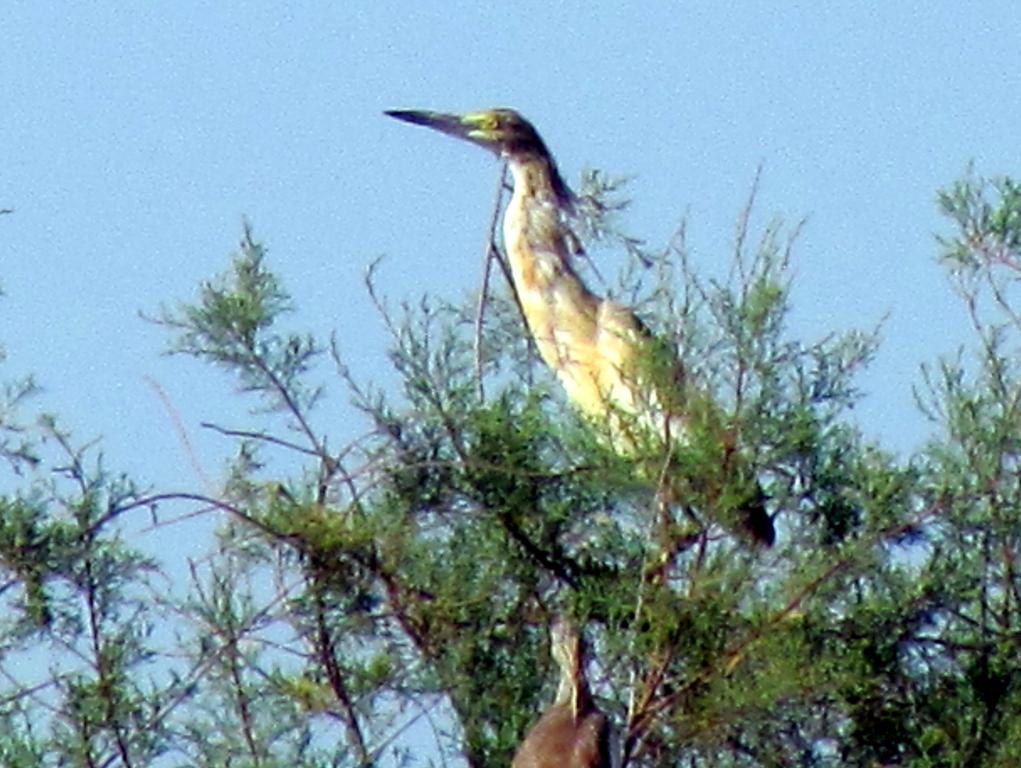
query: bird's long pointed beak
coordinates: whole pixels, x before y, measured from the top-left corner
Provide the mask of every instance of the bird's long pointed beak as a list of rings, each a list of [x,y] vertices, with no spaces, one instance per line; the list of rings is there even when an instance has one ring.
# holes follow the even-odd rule
[[[424,110],[388,110],[383,113],[398,120],[427,127],[448,135],[477,144],[493,151],[500,151],[497,143],[482,123],[480,114],[468,114],[462,115]]]

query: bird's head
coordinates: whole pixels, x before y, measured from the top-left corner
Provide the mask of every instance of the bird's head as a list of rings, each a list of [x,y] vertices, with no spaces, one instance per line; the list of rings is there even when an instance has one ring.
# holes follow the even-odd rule
[[[424,126],[483,147],[512,162],[540,161],[548,168],[551,183],[558,202],[568,214],[574,211],[575,197],[561,176],[550,153],[533,125],[513,109],[497,108],[462,114],[454,114],[423,110],[387,110],[385,114],[401,121]]]
[[[384,114],[409,123],[425,126],[449,135],[466,140],[488,149],[501,156],[508,157],[532,154],[547,157],[548,151],[533,125],[513,109],[497,108],[462,114],[454,114],[420,110],[390,110]]]

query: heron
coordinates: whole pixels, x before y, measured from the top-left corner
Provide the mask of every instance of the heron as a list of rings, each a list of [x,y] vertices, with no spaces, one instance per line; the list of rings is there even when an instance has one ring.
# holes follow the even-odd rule
[[[401,121],[427,127],[485,148],[505,159],[513,180],[513,192],[503,216],[503,241],[514,291],[530,335],[544,363],[554,372],[569,399],[586,417],[602,424],[612,446],[621,454],[633,454],[652,440],[663,447],[685,443],[694,417],[722,423],[721,412],[703,393],[688,392],[676,352],[654,335],[630,307],[592,292],[573,265],[575,237],[568,222],[576,199],[561,175],[553,157],[534,126],[514,109],[499,108],[459,114],[420,110],[391,110],[384,113]],[[742,464],[734,474],[744,477],[738,499],[730,505],[740,507],[738,527],[758,543],[772,545],[775,534],[758,482],[747,478],[750,472]],[[664,377],[664,367],[674,372]],[[725,456],[737,455],[728,448]]]
[[[550,628],[551,656],[559,667],[560,677],[557,695],[553,703],[531,729],[519,747],[512,762],[512,768],[607,768],[611,765],[610,754],[610,731],[608,719],[597,707],[590,692],[585,673],[585,648],[583,638],[571,620],[560,616]]]

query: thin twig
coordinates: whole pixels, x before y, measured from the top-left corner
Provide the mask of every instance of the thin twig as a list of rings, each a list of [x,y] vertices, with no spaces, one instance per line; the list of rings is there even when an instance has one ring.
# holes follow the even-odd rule
[[[345,725],[348,740],[353,748],[359,765],[366,766],[372,763],[367,745],[341,665],[337,657],[335,644],[326,621],[326,615],[329,609],[324,598],[320,574],[316,573],[314,577],[312,588],[314,603],[315,627],[315,646],[320,661],[325,669],[330,686],[343,711],[341,717]]]
[[[433,737],[437,746],[441,747],[440,741],[441,737],[439,728],[431,717],[430,710],[435,709],[439,703],[438,698],[427,704],[422,704],[416,701],[409,696],[408,699],[419,708],[419,712],[409,717],[409,719],[392,731],[372,752],[370,764],[378,762],[384,751],[422,718],[427,721],[433,733]],[[438,748],[438,754],[442,767],[447,765],[443,748]]]
[[[313,457],[322,458],[320,450],[306,447],[260,431],[242,430],[222,427],[213,423],[204,421],[199,424],[203,429],[208,429],[224,436],[269,443]]]
[[[749,230],[750,217],[755,205],[764,165],[760,162],[756,169],[751,188],[746,202],[739,215],[736,231],[735,255],[729,280],[731,283],[734,278],[734,270],[737,270],[742,283],[746,283],[746,269],[744,247]]]
[[[485,402],[482,350],[482,336],[485,311],[487,306],[489,293],[489,284],[492,263],[494,259],[502,261],[495,245],[496,239],[496,231],[502,206],[504,190],[506,186],[507,164],[504,161],[499,179],[485,249],[483,267],[483,277],[478,302],[475,325],[474,350],[478,398],[480,403]]]
[[[490,235],[487,245],[487,265],[490,260],[495,260],[502,272],[508,285],[522,321],[528,330],[528,323],[512,272],[505,256],[496,243],[496,227],[497,215],[500,205],[494,211],[494,216],[490,231]],[[530,362],[534,360],[538,353],[533,336],[529,331],[525,336]],[[506,182],[506,165],[505,163],[500,183],[500,195],[504,191],[511,188]],[[476,350],[478,350],[478,341],[479,337],[477,331],[476,342]],[[481,327],[481,319],[477,323],[477,328]],[[480,302],[480,315],[482,306]]]
[[[162,403],[183,450],[192,468],[206,492],[213,495],[216,491],[215,487],[203,467],[193,446],[180,415],[163,386],[153,376],[145,375],[143,379],[156,395]]]

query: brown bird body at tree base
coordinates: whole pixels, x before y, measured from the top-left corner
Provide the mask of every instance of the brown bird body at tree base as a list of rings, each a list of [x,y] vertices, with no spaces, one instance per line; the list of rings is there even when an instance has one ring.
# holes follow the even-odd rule
[[[560,669],[560,683],[555,701],[529,732],[517,751],[512,763],[512,768],[607,768],[611,765],[610,754],[609,724],[606,717],[596,706],[591,696],[585,676],[584,642],[576,627],[567,619],[558,619],[551,628],[551,654]]]
[[[460,115],[414,110],[391,110],[385,114],[406,122],[425,126],[490,149],[506,159],[514,181],[514,191],[503,218],[503,237],[514,291],[529,331],[544,362],[553,370],[572,403],[600,426],[612,448],[625,455],[634,455],[653,443],[664,448],[684,444],[691,435],[692,420],[714,425],[725,421],[706,395],[684,391],[679,360],[667,348],[667,361],[661,359],[667,345],[657,341],[631,308],[595,294],[587,287],[572,265],[574,236],[564,219],[572,212],[574,199],[536,129],[518,113],[509,109],[494,109]],[[719,429],[720,463],[738,465],[721,469],[720,478],[701,478],[703,496],[712,498],[725,478],[742,480],[738,494],[729,493],[740,520],[735,524],[759,543],[772,544],[775,530],[763,503],[765,497],[724,436]],[[687,504],[684,490],[667,486],[665,500]],[[664,368],[672,368],[672,375],[663,375]]]

